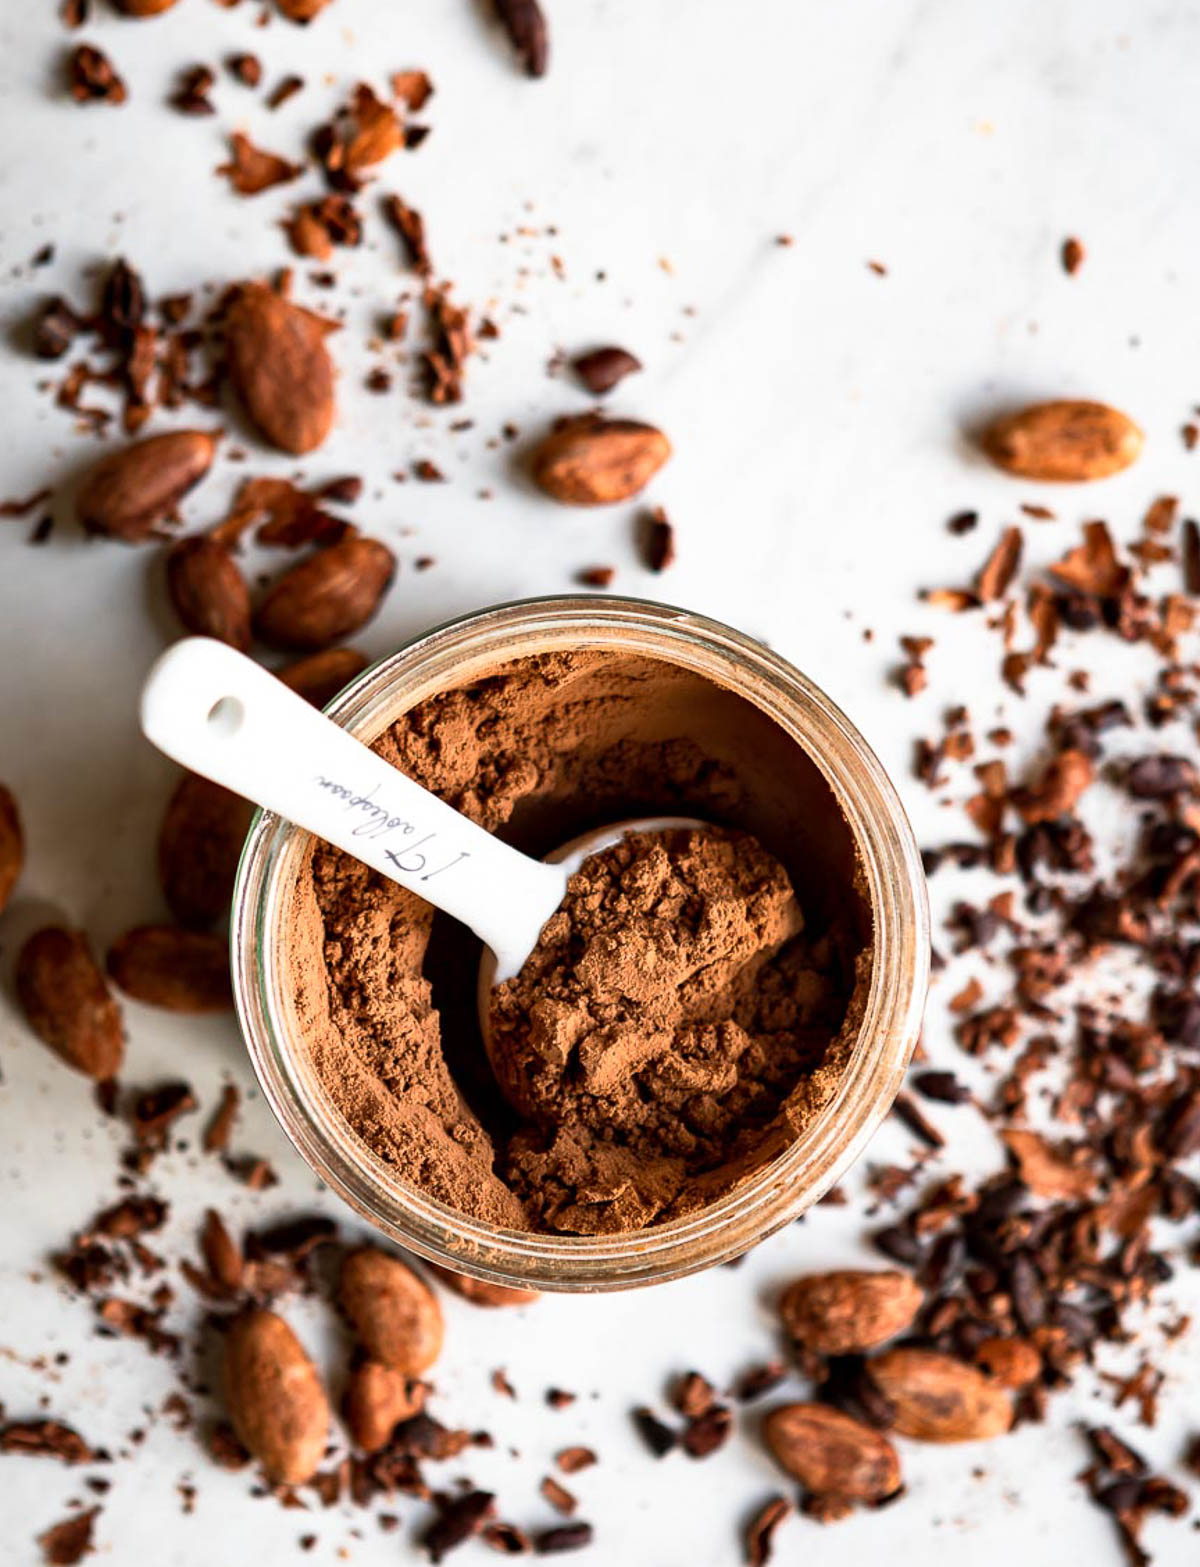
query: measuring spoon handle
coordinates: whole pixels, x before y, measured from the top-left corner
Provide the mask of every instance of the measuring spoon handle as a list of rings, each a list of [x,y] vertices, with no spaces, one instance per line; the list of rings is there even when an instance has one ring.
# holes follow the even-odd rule
[[[469,926],[495,953],[502,969],[518,971],[565,892],[566,872],[528,857],[500,841],[388,763],[246,656],[214,639],[193,636],[176,643],[154,663],[141,693],[140,722],[147,739],[173,759],[338,847]]]

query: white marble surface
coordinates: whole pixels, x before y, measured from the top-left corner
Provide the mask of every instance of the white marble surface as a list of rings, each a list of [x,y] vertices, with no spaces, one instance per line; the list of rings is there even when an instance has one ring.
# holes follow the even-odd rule
[[[406,569],[361,645],[373,655],[445,616],[513,596],[563,590],[579,567],[613,561],[621,590],[668,597],[765,636],[841,700],[900,778],[923,834],[941,836],[944,819],[907,777],[911,733],[956,697],[1021,720],[995,686],[993,644],[916,606],[921,583],[963,580],[1018,500],[1045,498],[981,467],[959,434],[982,409],[1010,397],[1079,393],[1118,401],[1146,425],[1150,449],[1138,469],[1092,493],[1057,498],[1063,519],[1033,541],[1050,559],[1081,517],[1104,511],[1125,531],[1156,492],[1196,496],[1195,467],[1176,434],[1200,392],[1200,222],[1194,197],[1200,15],[1183,1],[857,0],[835,5],[699,0],[552,0],[554,69],[539,85],[521,79],[469,0],[338,0],[308,33],[190,0],[156,23],[100,17],[86,35],[110,50],[132,89],[125,109],[77,108],[51,93],[65,37],[50,11],[9,2],[0,13],[0,310],[7,335],[46,288],[76,292],[88,264],[125,252],[159,294],[279,265],[285,191],[240,203],[213,178],[225,129],[239,124],[286,154],[347,82],[417,64],[434,74],[433,136],[393,180],[426,215],[438,264],[470,302],[492,305],[504,335],[469,372],[469,435],[450,436],[449,415],[361,392],[361,327],[395,287],[390,235],[340,262],[350,302],[339,427],[306,472],[368,474],[362,519],[396,543]],[[554,1449],[582,1440],[603,1456],[574,1486],[599,1535],[587,1563],[711,1567],[737,1560],[739,1521],[779,1482],[748,1431],[700,1468],[678,1455],[656,1467],[630,1435],[628,1406],[656,1397],[666,1372],[695,1365],[719,1381],[771,1348],[770,1292],[791,1271],[863,1258],[858,1220],[827,1208],[732,1270],[617,1299],[547,1299],[529,1312],[488,1316],[448,1301],[449,1346],[438,1374],[443,1417],[498,1430],[501,1448],[449,1467],[498,1488],[506,1517],[551,1523],[535,1489]],[[412,1560],[416,1504],[401,1500],[404,1533],[386,1538],[353,1513],[299,1514],[250,1498],[248,1478],[212,1472],[190,1437],[146,1416],[173,1381],[139,1346],[92,1337],[88,1309],[47,1278],[46,1250],[113,1194],[116,1137],[81,1082],[53,1063],[14,1015],[7,982],[0,1000],[0,1398],[15,1415],[46,1401],[94,1440],[120,1450],[135,1426],[150,1431],[136,1464],[119,1463],[98,1531],[99,1561],[172,1566],[295,1559],[300,1534],[318,1533],[313,1564]],[[5,975],[19,941],[51,908],[86,926],[99,946],[157,908],[149,850],[170,771],[136,736],[132,702],[138,679],[169,632],[152,556],[60,532],[44,550],[26,548],[23,523],[0,523],[0,772],[22,799],[29,833],[29,869],[0,933]],[[1084,1462],[1070,1419],[1109,1407],[1096,1386],[1080,1385],[1046,1426],[980,1451],[906,1448],[907,1502],[826,1531],[795,1520],[780,1537],[779,1560],[927,1562],[931,1552],[974,1563],[1120,1560],[1115,1538],[1072,1479]],[[527,431],[584,399],[544,368],[553,352],[609,339],[629,345],[648,366],[613,402],[668,429],[678,453],[652,492],[679,525],[679,565],[657,580],[636,566],[627,507],[598,514],[559,511],[516,480],[489,440],[510,419]],[[0,358],[4,434],[0,492],[19,495],[72,472],[94,449],[35,386],[43,373],[7,341]],[[207,1164],[180,1154],[161,1163],[181,1234],[211,1201],[243,1220],[313,1201],[313,1184],[259,1102],[249,1104],[238,1144],[271,1156],[284,1180],[253,1203]],[[228,1074],[250,1083],[232,1023],[178,1021],[129,1005],[129,1076],[187,1075],[206,1104]],[[177,69],[242,47],[261,51],[271,79],[297,68],[313,85],[275,117],[223,79],[215,119],[192,121],[160,109]],[[33,1561],[32,1534],[60,1516],[80,1477],[51,1463],[0,1462],[0,1561]],[[1162,1357],[1169,1383],[1158,1429],[1134,1437],[1157,1462],[1170,1462],[1197,1421],[1194,1338],[1185,1337]],[[934,629],[934,691],[914,710],[885,685],[898,633]],[[990,1132],[960,1112],[948,1164],[998,1162]],[[315,1307],[290,1312],[305,1338],[332,1368],[343,1353]],[[1195,1540],[1188,1524],[1149,1527],[1160,1564],[1191,1559]],[[428,454],[452,476],[443,487],[388,485],[393,469]],[[236,473],[225,467],[186,509],[196,523],[212,517]],[[1087,266],[1068,280],[1056,252],[1071,231],[1087,241]],[[951,541],[942,522],[964,505],[982,510],[981,532]],[[956,1059],[936,1003],[927,1046],[938,1062]],[[870,1157],[902,1157],[908,1136],[889,1125]],[[540,1402],[551,1383],[583,1395],[557,1415]],[[502,1364],[521,1397],[501,1404],[487,1379]],[[175,1484],[199,1479],[195,1515],[184,1517]],[[31,277],[27,261],[49,239],[56,264]],[[291,472],[292,464],[255,455],[257,471]],[[439,565],[418,578],[409,563],[428,552]],[[1172,1298],[1200,1306],[1186,1279]]]

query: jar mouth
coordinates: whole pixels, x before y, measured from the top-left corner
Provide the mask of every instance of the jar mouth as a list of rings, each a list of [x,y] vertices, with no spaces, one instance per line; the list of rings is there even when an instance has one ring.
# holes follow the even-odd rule
[[[500,662],[556,647],[606,649],[669,661],[720,682],[764,711],[817,767],[843,814],[857,851],[871,923],[869,981],[848,1058],[829,1097],[776,1157],[697,1211],[635,1231],[587,1236],[505,1229],[461,1213],[397,1178],[330,1103],[298,1033],[287,1026],[290,1002],[278,952],[297,873],[311,836],[270,813],[258,812],[244,847],[235,890],[231,941],[235,995],[239,1019],[261,1089],[288,1136],[307,1163],[359,1216],[397,1243],[436,1264],[492,1283],[564,1291],[608,1290],[662,1281],[730,1260],[795,1218],[828,1190],[861,1152],[892,1103],[918,1037],[929,971],[929,916],[919,852],[895,789],[871,749],[838,707],[792,665],[743,633],[690,611],[634,598],[552,596],[522,600],[462,616],[419,635],[361,674],[327,709],[331,717],[369,744],[405,709]]]

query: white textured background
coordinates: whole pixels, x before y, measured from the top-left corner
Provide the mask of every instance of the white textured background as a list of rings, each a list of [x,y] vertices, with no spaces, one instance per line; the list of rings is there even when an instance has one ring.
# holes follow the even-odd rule
[[[1048,560],[1073,541],[1077,520],[1102,512],[1125,532],[1156,492],[1197,493],[1177,431],[1200,394],[1200,218],[1195,201],[1200,14],[1181,0],[852,0],[836,5],[707,0],[551,0],[553,70],[541,84],[522,79],[470,0],[340,0],[307,32],[193,0],[151,23],[100,16],[84,35],[109,51],[131,88],[125,108],[75,107],[56,90],[66,36],[44,6],[6,1],[0,17],[1,494],[23,494],[70,475],[96,449],[36,385],[45,369],[17,351],[12,334],[47,289],[82,297],[88,265],[124,253],[158,294],[241,277],[286,259],[276,221],[300,186],[241,201],[211,174],[235,125],[286,155],[354,80],[423,65],[437,82],[425,147],[387,167],[382,182],[425,211],[436,263],[504,332],[469,369],[467,405],[449,414],[361,391],[365,326],[396,293],[395,240],[375,221],[363,250],[338,257],[350,327],[334,344],[343,368],[340,423],[307,474],[365,473],[360,520],[394,542],[405,566],[380,618],[356,641],[372,655],[445,616],[514,596],[564,590],[579,567],[615,562],[619,588],[711,612],[771,641],[841,700],[901,780],[924,838],[958,833],[907,777],[910,738],[956,698],[982,721],[1001,706],[994,640],[915,605],[919,585],[966,580],[1019,500],[1050,499],[1061,515],[1030,542]],[[498,1489],[504,1515],[524,1524],[555,1522],[535,1491],[553,1450],[576,1441],[596,1446],[602,1465],[570,1482],[599,1537],[586,1562],[711,1567],[737,1560],[740,1520],[780,1482],[747,1434],[699,1467],[679,1454],[656,1466],[629,1432],[627,1408],[656,1398],[666,1373],[694,1365],[719,1382],[773,1349],[770,1292],[794,1270],[860,1260],[861,1219],[827,1207],[732,1270],[625,1298],[545,1300],[529,1313],[482,1314],[452,1299],[436,1412],[449,1422],[494,1428],[499,1449],[448,1467]],[[249,1497],[249,1476],[213,1472],[190,1438],[146,1417],[174,1383],[138,1345],[95,1339],[87,1309],[46,1277],[46,1252],[114,1193],[116,1132],[0,1000],[0,1397],[15,1417],[46,1400],[94,1441],[119,1450],[136,1425],[150,1430],[136,1465],[118,1464],[98,1534],[101,1562],[289,1562],[301,1533],[320,1534],[311,1562],[409,1560],[409,1533],[383,1538],[362,1514],[285,1512]],[[66,527],[41,551],[25,546],[26,523],[0,523],[0,775],[17,790],[29,829],[29,868],[0,932],[5,976],[20,939],[52,910],[86,926],[100,948],[133,921],[158,915],[150,848],[171,775],[134,732],[137,680],[169,633],[153,552],[82,540]],[[1072,1478],[1085,1461],[1069,1419],[1109,1407],[1083,1385],[1047,1426],[981,1450],[904,1448],[908,1500],[826,1531],[794,1520],[779,1538],[780,1561],[925,1563],[933,1551],[978,1563],[1120,1560],[1113,1533]],[[609,402],[668,429],[678,454],[652,490],[679,527],[679,565],[657,580],[636,566],[628,508],[573,514],[538,498],[489,444],[508,420],[527,433],[586,400],[546,360],[606,340],[628,345],[646,364]],[[1149,452],[1134,471],[1089,493],[1045,496],[984,469],[961,436],[981,410],[1010,399],[1059,394],[1109,398],[1145,424]],[[284,1180],[266,1199],[249,1199],[209,1162],[173,1154],[157,1170],[182,1235],[210,1201],[249,1223],[312,1201],[312,1182],[258,1102],[245,1110],[237,1146],[270,1155]],[[129,1004],[128,1078],[187,1075],[207,1106],[229,1072],[250,1086],[232,1023],[176,1021]],[[161,107],[179,68],[242,48],[262,54],[269,83],[295,68],[311,85],[276,115],[227,77],[217,84],[217,117],[192,121]],[[53,1463],[0,1460],[0,1560],[34,1561],[33,1534],[59,1517],[80,1478]],[[1158,1462],[1170,1463],[1199,1418],[1192,1338],[1163,1353],[1168,1395],[1155,1432],[1121,1428]],[[914,707],[885,685],[898,632],[937,631],[932,691]],[[964,1109],[938,1118],[958,1136],[945,1168],[998,1162],[990,1131]],[[303,1305],[288,1314],[331,1369],[345,1358],[320,1310]],[[238,472],[224,467],[186,505],[193,522],[212,521]],[[1188,1523],[1149,1526],[1160,1564],[1193,1559]],[[438,461],[452,483],[396,488],[388,474],[422,455]],[[1064,235],[1083,236],[1089,260],[1074,280],[1057,263]],[[927,1042],[937,1064],[959,1065],[936,1005]],[[983,513],[976,535],[950,540],[943,519],[966,505]],[[889,1125],[869,1157],[903,1158],[911,1139]],[[576,1406],[555,1415],[540,1400],[551,1383],[580,1391]],[[497,1400],[487,1375],[504,1365],[521,1398]],[[183,1517],[175,1484],[199,1481],[195,1516]],[[29,258],[51,239],[55,266],[31,275]],[[251,471],[287,473],[293,465],[263,454]],[[439,565],[418,578],[408,564],[428,552]],[[407,1532],[423,1510],[400,1500]],[[33,1367],[66,1350],[65,1368]]]

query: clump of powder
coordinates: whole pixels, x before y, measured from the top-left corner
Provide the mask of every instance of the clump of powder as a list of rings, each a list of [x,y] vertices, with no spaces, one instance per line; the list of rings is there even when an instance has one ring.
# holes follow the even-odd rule
[[[845,1009],[810,945],[800,939],[804,921],[786,872],[749,834],[735,831],[691,828],[632,835],[584,862],[519,975],[494,991],[491,1011],[490,1058],[503,1091],[528,1123],[509,1145],[504,1172],[540,1224],[579,1234],[639,1228],[668,1213],[691,1177],[727,1165],[761,1132],[801,1073],[819,1063]]]

